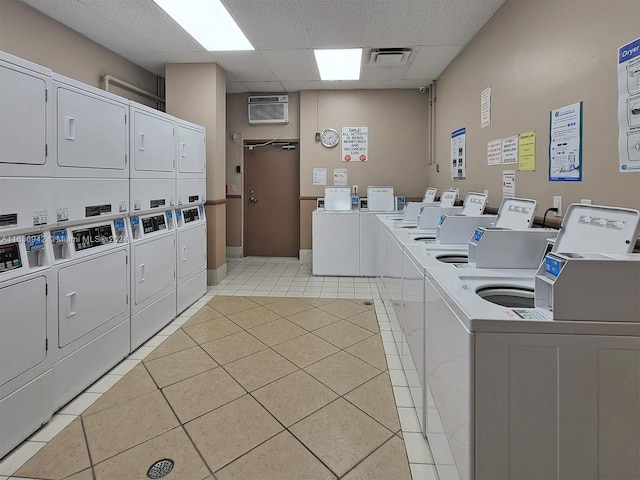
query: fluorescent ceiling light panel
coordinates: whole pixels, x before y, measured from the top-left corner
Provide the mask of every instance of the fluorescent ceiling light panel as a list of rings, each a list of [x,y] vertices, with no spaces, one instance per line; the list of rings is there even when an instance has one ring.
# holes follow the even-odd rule
[[[255,50],[223,5],[217,0],[153,0],[158,5],[208,51]]]
[[[316,60],[320,74],[321,80],[359,80],[362,54],[362,49],[358,48],[356,49],[328,49],[314,50]]]

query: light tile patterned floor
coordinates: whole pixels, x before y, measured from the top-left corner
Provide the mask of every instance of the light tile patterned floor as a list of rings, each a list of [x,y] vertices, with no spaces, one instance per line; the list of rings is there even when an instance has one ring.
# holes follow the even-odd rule
[[[309,266],[293,259],[246,258],[229,260],[228,277],[167,327],[62,410],[46,426],[0,463],[0,480],[8,478],[145,479],[148,466],[165,455],[177,462],[167,479],[332,479],[438,479],[431,452],[419,429],[414,409],[402,395],[407,383],[392,343],[385,341],[391,327],[374,278],[312,277]]]

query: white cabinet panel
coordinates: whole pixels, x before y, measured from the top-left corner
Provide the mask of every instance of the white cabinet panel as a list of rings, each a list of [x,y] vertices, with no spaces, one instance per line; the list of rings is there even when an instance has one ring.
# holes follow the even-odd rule
[[[161,115],[161,112],[153,113],[135,108],[131,106],[131,134],[130,138],[131,150],[131,176],[135,178],[143,177],[174,176],[175,153],[174,120],[168,115]]]
[[[175,272],[176,268],[175,255],[176,250],[175,235],[169,235],[146,242],[132,245],[132,267],[134,272],[132,280],[133,301],[135,306],[140,305],[155,294],[169,287],[175,288],[176,280]]]

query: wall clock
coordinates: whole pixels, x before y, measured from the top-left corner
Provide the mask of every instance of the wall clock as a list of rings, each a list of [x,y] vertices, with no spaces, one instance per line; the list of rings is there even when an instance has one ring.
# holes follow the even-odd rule
[[[328,148],[335,147],[339,143],[340,139],[338,132],[334,129],[324,129],[321,133],[320,138],[321,144]]]

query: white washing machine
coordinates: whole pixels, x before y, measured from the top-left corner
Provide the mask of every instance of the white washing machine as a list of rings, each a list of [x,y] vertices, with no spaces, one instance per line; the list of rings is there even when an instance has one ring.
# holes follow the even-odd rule
[[[52,204],[53,192],[50,179],[55,162],[55,154],[52,125],[53,109],[51,71],[45,68],[6,53],[0,51],[0,112],[0,143],[2,151],[0,158],[0,235],[10,232],[14,234],[31,232],[40,229],[46,229],[47,225],[55,222],[55,211]]]
[[[177,307],[176,314],[181,313],[207,292],[207,227],[204,204],[179,207],[175,212],[175,216],[177,231]]]
[[[51,264],[52,256],[49,232],[36,231],[25,234],[0,236],[0,459],[50,419],[54,411],[53,398],[53,344],[56,337],[54,328],[56,313],[55,283],[52,278]]]
[[[128,122],[129,100],[54,73],[53,78],[55,109],[55,130],[56,165],[53,171],[54,180],[53,187],[55,221],[59,226],[65,222],[90,221],[95,217],[117,218],[126,215],[129,210],[129,128]]]
[[[54,359],[54,405],[57,409],[69,401],[130,353],[130,269],[129,262],[130,250],[129,235],[125,217],[116,219],[97,219],[93,222],[66,226],[52,231],[53,273],[57,281],[57,290],[54,294],[57,298],[58,308],[56,325],[58,334],[56,343],[53,347]]]
[[[206,200],[206,133],[204,127],[176,118],[176,134],[177,150],[176,175],[177,181],[176,190],[178,206],[204,204]]]
[[[313,275],[359,276],[360,266],[360,215],[358,209],[352,209],[352,200],[350,186],[326,186],[324,196],[324,208],[315,210],[312,214],[312,265]]]

